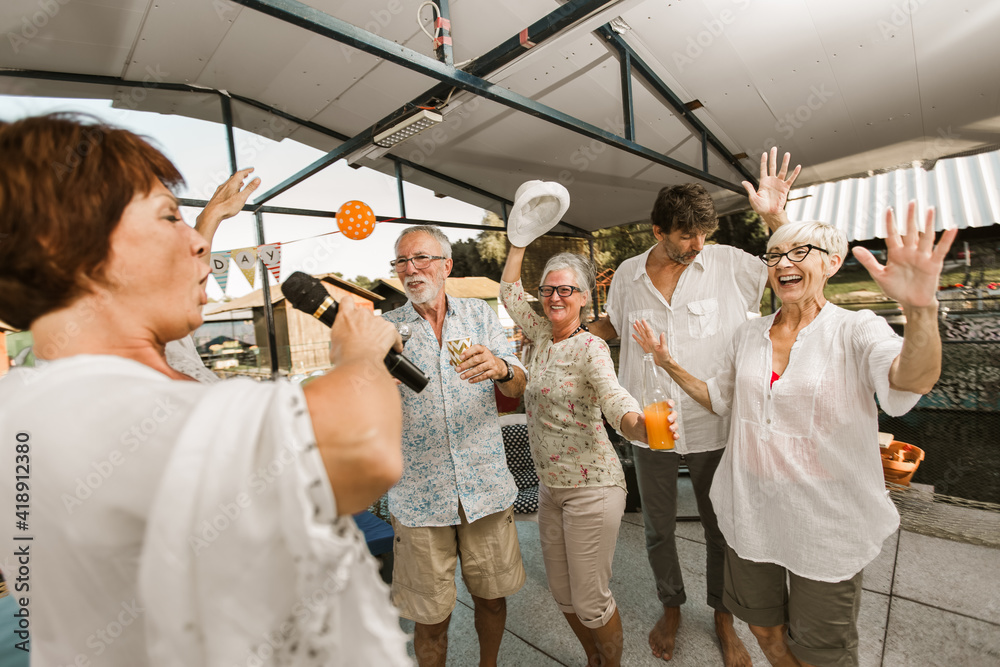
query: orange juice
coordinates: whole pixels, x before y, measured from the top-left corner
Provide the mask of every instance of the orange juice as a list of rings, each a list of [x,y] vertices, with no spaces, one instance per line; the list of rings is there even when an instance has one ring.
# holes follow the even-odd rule
[[[670,427],[668,418],[672,410],[666,402],[657,402],[644,407],[645,423],[650,449],[674,449],[674,439]]]

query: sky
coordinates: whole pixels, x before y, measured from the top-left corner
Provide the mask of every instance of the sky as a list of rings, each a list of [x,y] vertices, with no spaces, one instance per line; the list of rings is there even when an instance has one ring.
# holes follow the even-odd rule
[[[207,199],[230,173],[226,134],[224,124],[170,115],[113,108],[110,100],[41,98],[0,95],[0,119],[7,121],[55,111],[85,112],[150,138],[176,165],[186,180],[186,187],[177,193],[182,198]],[[404,226],[392,223],[379,223],[370,237],[356,242],[339,234],[319,236],[337,230],[335,219],[266,214],[264,218],[265,243],[282,242],[281,278],[298,269],[311,273],[340,272],[349,279],[362,274],[370,279],[396,276],[387,263],[393,258],[393,243]],[[396,179],[366,168],[354,169],[341,160],[271,201],[270,205],[336,211],[345,201],[360,200],[368,204],[377,216],[399,216]],[[238,129],[234,130],[239,168],[253,166],[262,183],[256,194],[262,194],[322,156],[324,152],[288,139],[277,142]],[[484,210],[449,197],[437,198],[431,191],[412,184],[403,184],[408,216],[412,218],[475,224],[481,224]],[[244,212],[222,223],[213,241],[213,253],[257,245],[254,216]],[[237,268],[232,264],[225,294],[235,298],[260,287],[259,270],[253,289]],[[477,231],[443,228],[446,235],[453,241],[471,238]],[[209,299],[220,300],[224,294],[213,278],[207,288]],[[184,208],[183,216],[192,227],[199,209]]]

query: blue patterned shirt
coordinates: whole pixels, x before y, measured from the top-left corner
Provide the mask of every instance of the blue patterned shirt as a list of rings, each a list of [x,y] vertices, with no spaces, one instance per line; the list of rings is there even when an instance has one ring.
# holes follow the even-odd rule
[[[459,525],[459,501],[470,522],[506,509],[512,505],[517,493],[517,487],[508,469],[496,407],[493,381],[474,383],[462,379],[449,362],[450,356],[445,345],[439,345],[431,324],[422,318],[409,301],[401,307],[382,315],[387,321],[409,323],[412,334],[405,346],[405,355],[428,376],[429,382],[420,394],[400,385],[403,415],[403,476],[389,492],[389,510],[406,527]],[[484,300],[448,297],[442,341],[471,336],[472,344],[482,344],[496,355],[524,370],[514,354],[496,314]]]

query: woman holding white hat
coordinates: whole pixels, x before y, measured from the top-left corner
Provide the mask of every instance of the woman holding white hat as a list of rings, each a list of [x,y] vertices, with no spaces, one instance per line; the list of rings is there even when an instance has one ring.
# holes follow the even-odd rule
[[[519,278],[526,244],[557,223],[569,202],[563,187],[551,182],[526,199],[517,196],[509,236],[512,243],[502,275],[501,300],[510,315],[536,347],[530,366],[525,396],[529,442],[540,482],[538,519],[540,539],[549,587],[557,603],[587,653],[588,665],[620,666],[623,643],[621,619],[609,587],[612,562],[627,492],[622,467],[604,428],[602,416],[629,439],[647,439],[641,408],[629,392],[619,385],[606,342],[588,332],[581,319],[595,282],[592,264],[577,254],[563,253],[553,256],[544,268],[539,294],[546,317],[539,317],[528,303]],[[536,223],[526,234],[517,217],[526,210],[534,212]]]

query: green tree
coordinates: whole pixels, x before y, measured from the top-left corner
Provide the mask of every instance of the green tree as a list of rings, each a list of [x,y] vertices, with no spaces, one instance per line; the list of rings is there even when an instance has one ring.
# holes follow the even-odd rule
[[[609,268],[616,269],[624,260],[642,253],[656,243],[651,224],[647,222],[623,225],[595,231],[595,261],[599,272]]]
[[[739,248],[752,255],[759,255],[765,252],[769,231],[759,215],[750,210],[740,214],[734,214],[720,217],[718,228],[710,240],[716,243],[728,245]]]
[[[455,277],[465,277],[484,276],[499,281],[507,253],[507,243],[506,234],[503,230],[493,231],[482,230],[475,237],[452,243],[453,268],[451,275]],[[495,213],[487,211],[480,224],[502,228],[502,223]]]
[[[363,275],[359,275],[349,281],[366,290],[371,290],[374,286],[374,281]]]

